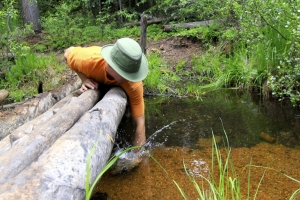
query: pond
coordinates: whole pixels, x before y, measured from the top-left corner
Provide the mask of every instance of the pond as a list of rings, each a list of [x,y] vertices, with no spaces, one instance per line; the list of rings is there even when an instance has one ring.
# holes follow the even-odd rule
[[[217,163],[212,158],[212,136],[214,136],[225,162],[226,152],[230,149],[230,156],[236,175],[239,179],[241,192],[245,200],[249,196],[254,199],[288,199],[300,186],[293,178],[300,180],[300,111],[287,104],[270,101],[263,101],[262,95],[226,89],[208,93],[199,99],[185,98],[145,97],[146,109],[146,131],[149,144],[148,148],[155,159],[160,163],[162,168],[149,156],[145,156],[139,166],[129,172],[113,175],[108,172],[104,175],[97,187],[96,192],[105,194],[111,199],[184,199],[174,183],[175,180],[190,200],[199,197],[195,187],[189,177],[194,177],[201,189],[207,190],[206,182],[202,177],[208,177],[209,173],[216,173]],[[128,146],[132,139],[131,135],[133,128],[128,116],[121,121],[116,139],[118,146]],[[229,148],[227,143],[226,137],[228,138]]]

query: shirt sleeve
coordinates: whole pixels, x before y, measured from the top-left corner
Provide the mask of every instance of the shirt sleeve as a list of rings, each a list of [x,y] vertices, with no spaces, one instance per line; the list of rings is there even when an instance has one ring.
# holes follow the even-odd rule
[[[96,46],[93,46],[89,47],[74,47],[69,53],[67,60],[67,62],[71,70],[80,72],[87,76],[87,77],[92,79],[100,83],[105,83],[106,79],[105,80],[106,76],[105,67],[106,63],[102,56],[100,52],[101,51],[101,47]]]
[[[120,86],[125,90],[125,91],[128,96],[131,114],[132,117],[138,117],[144,115],[144,110],[145,104],[144,106],[143,88],[143,84],[141,80],[140,82],[136,82],[134,83],[130,82],[126,82]]]

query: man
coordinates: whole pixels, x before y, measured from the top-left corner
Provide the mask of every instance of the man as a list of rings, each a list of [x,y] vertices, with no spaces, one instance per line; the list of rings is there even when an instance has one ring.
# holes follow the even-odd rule
[[[146,142],[145,129],[144,103],[143,92],[143,85],[142,80],[147,76],[148,70],[148,62],[138,43],[132,39],[128,38],[121,38],[114,44],[110,44],[102,47],[95,46],[83,48],[81,47],[71,47],[66,50],[64,56],[70,68],[77,73],[83,83],[79,91],[83,92],[89,89],[98,89],[99,84],[110,85],[114,85],[122,87],[128,96],[132,118],[135,125],[135,137],[133,143],[134,146],[141,146]]]

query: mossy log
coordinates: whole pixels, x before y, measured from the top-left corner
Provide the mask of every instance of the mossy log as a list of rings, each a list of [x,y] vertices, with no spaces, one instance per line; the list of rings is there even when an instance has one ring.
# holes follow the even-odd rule
[[[111,153],[117,128],[125,112],[127,101],[126,93],[120,88],[115,87],[111,89],[94,107],[87,112],[67,131],[45,150],[32,163],[22,170],[14,169],[19,173],[10,173],[4,177],[1,171],[0,199],[48,199],[84,199],[85,195],[85,185],[86,165],[88,156],[95,143],[96,147],[91,160],[90,179],[90,184],[95,180],[97,175],[103,168]],[[12,156],[11,161],[17,161],[24,158],[23,152],[30,148],[24,147],[24,150],[18,148],[18,153]],[[72,111],[68,112],[61,112],[69,118],[77,107],[73,107]],[[40,141],[40,134],[30,133],[31,136],[36,135],[34,144]],[[12,168],[6,164],[1,163],[0,170],[7,168]],[[17,146],[29,135],[24,135],[16,145]],[[89,93],[94,92],[94,90],[89,90],[81,95]],[[84,97],[86,103],[88,104],[88,100]],[[47,133],[42,137],[47,137]],[[78,107],[82,107],[81,103]],[[65,123],[63,119],[60,120]],[[12,150],[11,148],[7,153]],[[64,109],[63,107],[60,112]]]

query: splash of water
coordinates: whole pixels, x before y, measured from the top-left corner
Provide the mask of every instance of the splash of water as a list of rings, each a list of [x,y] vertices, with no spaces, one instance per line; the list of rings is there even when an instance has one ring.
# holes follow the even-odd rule
[[[152,140],[156,137],[158,133],[162,132],[164,129],[168,128],[172,125],[178,122],[176,121],[174,121],[169,124],[164,126],[160,129],[156,131],[148,138],[143,146],[145,148],[151,148],[149,149],[153,148],[153,143],[152,145],[151,141]],[[158,145],[154,145],[155,146],[161,145],[159,143]],[[166,139],[165,142],[167,139],[166,137]]]

